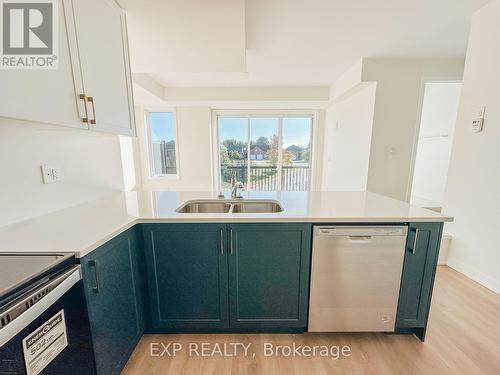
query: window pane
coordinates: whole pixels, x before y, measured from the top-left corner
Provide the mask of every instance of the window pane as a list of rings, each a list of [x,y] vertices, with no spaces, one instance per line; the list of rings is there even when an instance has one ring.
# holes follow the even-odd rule
[[[156,176],[159,175],[176,174],[176,144],[174,130],[174,117],[172,112],[154,112],[149,114],[149,120],[151,144],[151,159],[152,175]]]
[[[309,190],[310,186],[310,143],[312,117],[283,117],[282,137],[283,139],[282,162],[282,185],[281,190],[296,191]]]
[[[278,128],[278,118],[250,118],[250,189],[259,191],[274,190],[278,190],[277,181],[278,183],[277,171],[279,147]]]
[[[220,172],[221,190],[226,191],[231,189],[231,177],[234,176],[236,180],[242,182],[247,190],[247,162],[248,118],[234,117],[218,117],[219,143],[220,151],[219,155],[220,163]]]

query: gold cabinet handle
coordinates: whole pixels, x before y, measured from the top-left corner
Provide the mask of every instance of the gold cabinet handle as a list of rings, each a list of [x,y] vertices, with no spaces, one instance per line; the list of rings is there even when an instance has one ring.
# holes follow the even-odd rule
[[[85,94],[80,94],[79,97],[79,99],[83,100],[84,106],[85,117],[82,118],[82,122],[84,123],[88,123],[88,115],[86,99],[87,99]]]
[[[93,97],[89,96],[88,95],[87,100],[90,104],[91,102],[92,107],[93,119],[90,120],[90,124],[96,124],[96,116],[95,105],[95,101]]]

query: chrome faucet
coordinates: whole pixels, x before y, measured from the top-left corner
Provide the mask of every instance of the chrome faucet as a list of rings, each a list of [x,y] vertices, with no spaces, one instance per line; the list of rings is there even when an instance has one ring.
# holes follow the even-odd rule
[[[231,180],[231,198],[234,199],[239,198],[243,198],[241,194],[238,191],[238,189],[243,189],[244,187],[243,183],[238,181],[236,181],[236,179],[235,175],[232,175]]]

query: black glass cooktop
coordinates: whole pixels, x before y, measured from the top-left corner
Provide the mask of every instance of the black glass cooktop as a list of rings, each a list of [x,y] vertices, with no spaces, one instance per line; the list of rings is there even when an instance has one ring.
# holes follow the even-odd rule
[[[16,290],[34,281],[48,273],[64,262],[73,257],[72,253],[47,254],[25,253],[27,254],[11,253],[0,253],[0,299],[10,294]]]

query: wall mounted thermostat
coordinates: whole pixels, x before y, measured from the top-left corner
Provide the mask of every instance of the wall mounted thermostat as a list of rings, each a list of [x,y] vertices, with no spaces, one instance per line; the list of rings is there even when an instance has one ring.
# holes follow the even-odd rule
[[[41,167],[43,182],[45,184],[49,184],[56,183],[60,181],[62,177],[61,172],[61,168],[58,166],[46,165],[42,165]]]
[[[477,133],[478,132],[482,131],[483,127],[485,110],[485,107],[481,107],[478,111],[476,116],[477,117],[473,118],[472,125],[472,130]]]

